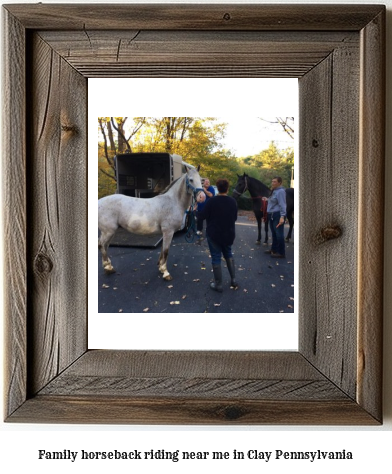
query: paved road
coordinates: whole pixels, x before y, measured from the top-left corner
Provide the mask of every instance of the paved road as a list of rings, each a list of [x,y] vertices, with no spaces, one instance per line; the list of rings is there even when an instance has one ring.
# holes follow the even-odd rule
[[[238,218],[236,226],[236,238],[233,248],[237,272],[237,278],[240,288],[236,290],[230,288],[229,274],[223,261],[223,293],[214,292],[208,286],[213,277],[207,241],[187,243],[183,232],[175,235],[169,253],[168,268],[174,280],[166,282],[158,271],[157,262],[161,247],[153,248],[110,247],[109,252],[116,274],[105,275],[101,265],[98,278],[99,290],[99,313],[140,313],[144,311],[152,313],[199,313],[203,312],[220,313],[273,313],[294,311],[294,240],[287,245],[287,259],[274,259],[263,252],[269,247],[255,244],[257,233],[256,224],[245,216]],[[285,235],[289,228],[286,224]]]

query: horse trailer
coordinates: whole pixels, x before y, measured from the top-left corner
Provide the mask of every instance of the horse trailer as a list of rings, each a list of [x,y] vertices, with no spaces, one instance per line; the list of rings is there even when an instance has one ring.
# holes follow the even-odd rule
[[[156,196],[160,193],[175,180],[179,178],[188,170],[195,167],[183,161],[181,155],[166,153],[152,153],[144,152],[142,153],[130,153],[120,154],[115,156],[115,167],[117,184],[116,193],[137,198],[151,198]],[[138,236],[130,233],[120,228],[112,239],[111,246],[129,246],[156,247],[162,240],[162,235],[152,236]],[[185,226],[185,215],[184,220],[183,226]]]
[[[175,154],[165,153],[129,153],[115,156],[115,164],[117,184],[117,193],[139,198],[150,198],[159,194],[175,180],[179,178],[185,173],[187,169],[194,168],[193,166],[183,161],[181,156]]]

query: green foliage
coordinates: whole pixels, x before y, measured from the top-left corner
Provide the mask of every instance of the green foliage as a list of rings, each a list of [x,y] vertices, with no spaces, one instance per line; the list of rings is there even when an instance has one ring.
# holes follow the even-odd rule
[[[228,150],[221,150],[211,154],[197,156],[194,158],[187,161],[195,166],[200,165],[200,175],[204,178],[209,178],[211,184],[215,184],[218,179],[224,178],[228,180],[232,189],[237,181],[237,176],[240,172],[240,167],[238,161],[234,158]]]
[[[216,118],[184,117],[159,117],[155,118],[141,117],[128,118],[114,117],[117,128],[127,123],[130,134],[121,129],[127,141],[127,145],[132,152],[166,152],[178,154],[187,162],[195,166],[201,165],[200,173],[202,177],[208,177],[213,185],[220,178],[225,178],[229,180],[231,193],[237,182],[237,175],[245,173],[261,181],[269,187],[273,176],[281,176],[285,187],[290,187],[291,172],[294,162],[294,153],[292,147],[282,151],[272,142],[268,148],[255,155],[239,158],[223,148],[221,143],[226,133],[226,124],[218,122]],[[113,159],[119,144],[119,137],[110,126],[110,117],[99,117],[99,130],[105,132],[105,137],[101,136],[101,140],[98,145],[98,191],[99,197],[114,193],[116,189],[116,183],[114,174]],[[251,201],[243,197],[241,207],[251,208]]]
[[[99,146],[98,149],[98,199],[105,196],[116,192],[116,182],[114,178],[114,171],[107,161],[104,155],[103,148]]]
[[[224,135],[225,129],[225,124],[217,123],[216,118],[180,117],[159,117],[157,118],[146,118],[143,127],[131,138],[131,147],[133,152],[165,152],[178,154],[182,156],[185,162],[201,154],[208,154],[219,147],[219,138]]]
[[[292,169],[294,165],[294,152],[291,147],[281,151],[275,144],[274,142],[271,142],[268,148],[253,156],[238,160],[240,161],[242,170],[249,175],[261,181],[268,186],[269,186],[273,177],[278,176],[282,177],[284,187],[290,187]]]

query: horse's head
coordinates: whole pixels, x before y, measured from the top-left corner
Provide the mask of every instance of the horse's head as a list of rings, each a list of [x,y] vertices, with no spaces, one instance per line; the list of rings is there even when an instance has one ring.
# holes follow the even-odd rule
[[[200,175],[199,174],[200,166],[199,165],[197,169],[193,168],[187,170],[187,175],[186,179],[187,187],[188,192],[193,192],[194,196],[197,201],[201,202],[205,201],[206,197],[204,193]]]
[[[238,178],[235,188],[233,191],[233,196],[236,200],[237,199],[248,189],[248,185],[247,181],[248,175],[244,173],[242,176],[241,176],[237,174]]]

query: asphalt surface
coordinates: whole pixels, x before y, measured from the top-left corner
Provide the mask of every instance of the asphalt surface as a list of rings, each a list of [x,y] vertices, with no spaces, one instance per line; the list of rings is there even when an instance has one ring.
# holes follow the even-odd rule
[[[257,231],[256,223],[247,216],[240,216],[236,225],[236,239],[232,248],[236,267],[236,279],[240,286],[235,290],[230,287],[230,277],[223,260],[223,293],[218,293],[210,289],[209,285],[213,278],[210,256],[206,238],[199,241],[195,238],[192,243],[185,242],[185,232],[180,232],[175,235],[170,248],[168,260],[168,269],[173,279],[166,282],[158,270],[157,263],[160,252],[160,245],[156,248],[110,247],[108,252],[116,272],[110,275],[105,274],[101,264],[101,256],[99,251],[99,300],[98,304],[100,313],[140,313],[144,312],[157,313],[267,313],[294,313],[294,238],[286,246],[286,259],[276,259],[263,252],[270,247],[263,245],[256,245]],[[286,223],[285,236],[289,229]]]

